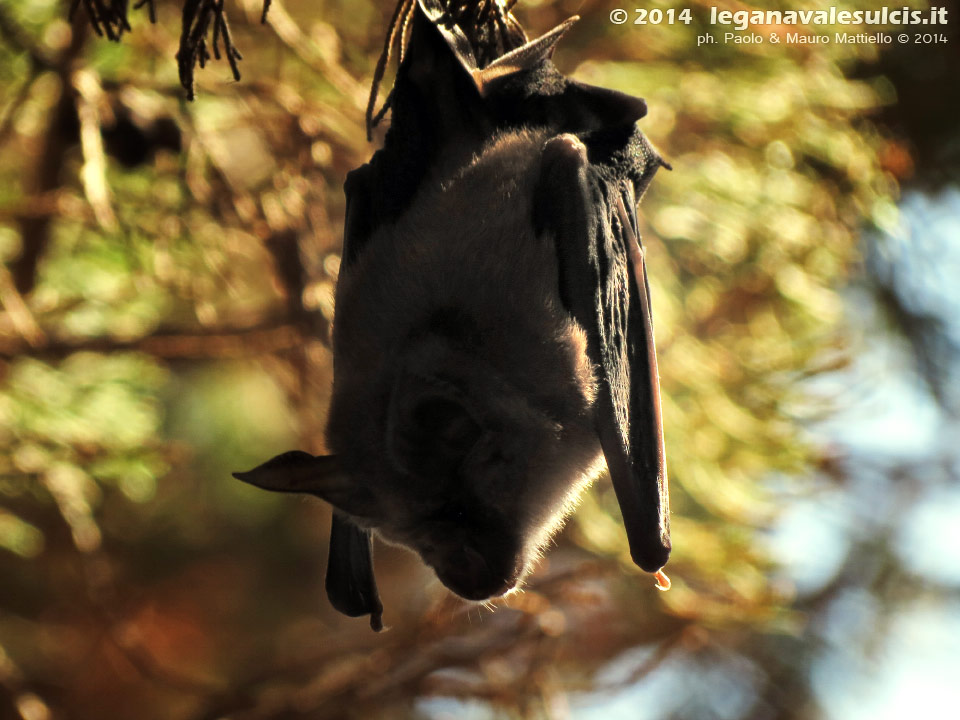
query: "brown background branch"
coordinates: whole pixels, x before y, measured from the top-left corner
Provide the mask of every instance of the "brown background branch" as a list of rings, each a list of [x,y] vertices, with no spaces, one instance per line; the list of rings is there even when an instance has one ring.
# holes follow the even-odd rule
[[[46,339],[31,345],[26,339],[16,336],[0,336],[0,357],[10,359],[23,355],[47,359],[61,359],[73,353],[85,351],[106,353],[128,351],[142,352],[164,359],[202,359],[250,357],[294,348],[304,343],[304,336],[301,327],[286,316],[261,321],[248,327],[227,327],[221,326],[189,331],[161,330],[145,337],[130,340],[104,337],[74,339],[61,337],[48,333]]]

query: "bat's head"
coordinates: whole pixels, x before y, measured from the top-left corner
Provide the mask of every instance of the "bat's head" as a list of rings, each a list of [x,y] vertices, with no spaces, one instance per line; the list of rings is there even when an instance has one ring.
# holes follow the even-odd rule
[[[456,378],[414,371],[399,373],[390,399],[385,430],[386,464],[368,481],[379,487],[377,495],[382,501],[374,514],[379,534],[385,539],[414,549],[435,570],[442,583],[463,598],[481,600],[502,594],[515,587],[526,564],[520,528],[506,514],[509,503],[517,503],[520,498],[484,498],[484,489],[494,478],[511,474],[493,448],[497,444],[488,409],[479,404]]]
[[[482,357],[467,351],[442,334],[428,333],[414,341],[378,375],[340,371],[327,436],[336,456],[317,457],[301,452],[286,453],[238,478],[267,489],[313,494],[327,501],[361,527],[375,530],[383,540],[415,550],[449,590],[464,598],[477,601],[499,596],[515,588],[538,558],[540,549],[570,510],[575,497],[590,478],[599,452],[590,423],[561,422],[571,411],[561,405],[572,398],[546,398],[523,391]],[[586,407],[581,388],[569,388]],[[563,364],[562,353],[554,356],[554,364]],[[539,367],[549,377],[549,363]]]
[[[517,380],[493,365],[479,348],[473,352],[443,332],[427,332],[413,340],[381,375],[359,376],[355,384],[350,371],[339,376],[327,435],[348,473],[354,496],[332,500],[334,504],[353,516],[358,524],[374,528],[383,539],[415,550],[451,591],[475,601],[499,596],[515,588],[537,558],[541,546],[565,516],[585,474],[599,453],[590,424],[565,423],[571,398],[550,398],[516,386]],[[554,366],[564,364],[562,351],[553,357]],[[534,358],[515,358],[525,369]],[[574,387],[570,391],[586,406],[582,393]],[[538,366],[549,379],[549,361]]]

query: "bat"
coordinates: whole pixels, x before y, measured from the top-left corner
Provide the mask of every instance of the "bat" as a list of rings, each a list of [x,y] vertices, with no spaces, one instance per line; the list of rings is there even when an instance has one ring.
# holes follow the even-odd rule
[[[371,536],[415,550],[448,589],[468,600],[480,601],[506,594],[521,583],[586,486],[607,467],[620,505],[632,557],[642,569],[659,574],[670,553],[669,515],[658,378],[648,283],[636,216],[637,200],[658,168],[666,165],[635,125],[647,110],[642,99],[566,79],[549,60],[554,46],[576,17],[479,69],[461,28],[445,20],[440,0],[419,0],[406,53],[395,80],[391,125],[381,150],[347,177],[345,231],[333,329],[334,385],[326,435],[330,456],[289,451],[236,478],[268,490],[314,494],[334,506],[326,587],[332,606],[348,616],[370,615],[372,628],[382,629],[382,609],[373,572]]]

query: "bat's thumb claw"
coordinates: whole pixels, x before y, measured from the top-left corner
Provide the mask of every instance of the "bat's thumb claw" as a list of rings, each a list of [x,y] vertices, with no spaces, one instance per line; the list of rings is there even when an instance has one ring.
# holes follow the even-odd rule
[[[663,591],[669,590],[671,586],[671,581],[661,568],[654,573],[654,577],[656,581],[656,589]]]
[[[548,140],[543,147],[544,156],[555,162],[560,161],[572,162],[579,165],[585,162],[587,158],[587,151],[585,146],[577,136],[571,133],[564,133]]]

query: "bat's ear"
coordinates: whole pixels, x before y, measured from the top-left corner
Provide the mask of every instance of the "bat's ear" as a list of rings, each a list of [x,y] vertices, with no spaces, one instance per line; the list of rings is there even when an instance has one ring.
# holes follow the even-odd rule
[[[551,57],[556,45],[566,32],[579,20],[579,16],[573,16],[543,35],[503,55],[482,69],[468,68],[480,94],[484,95],[490,84],[501,78],[533,69]]]
[[[326,585],[327,594],[334,608],[351,618],[369,614],[371,626],[376,632],[382,629],[382,607],[373,572],[370,531],[358,527],[336,510],[332,522]],[[326,500],[342,511],[359,516],[366,516],[372,506],[368,492],[352,483],[342,470],[336,456],[314,456],[302,451],[290,451],[274,458],[250,471],[232,474],[238,479],[266,490],[312,494]]]
[[[282,454],[249,471],[233,473],[235,478],[260,488],[278,492],[303,493],[311,494],[325,500],[344,512],[358,516],[369,516],[374,508],[373,496],[364,488],[359,487],[345,474],[335,456],[314,456],[302,451],[292,451]]]

